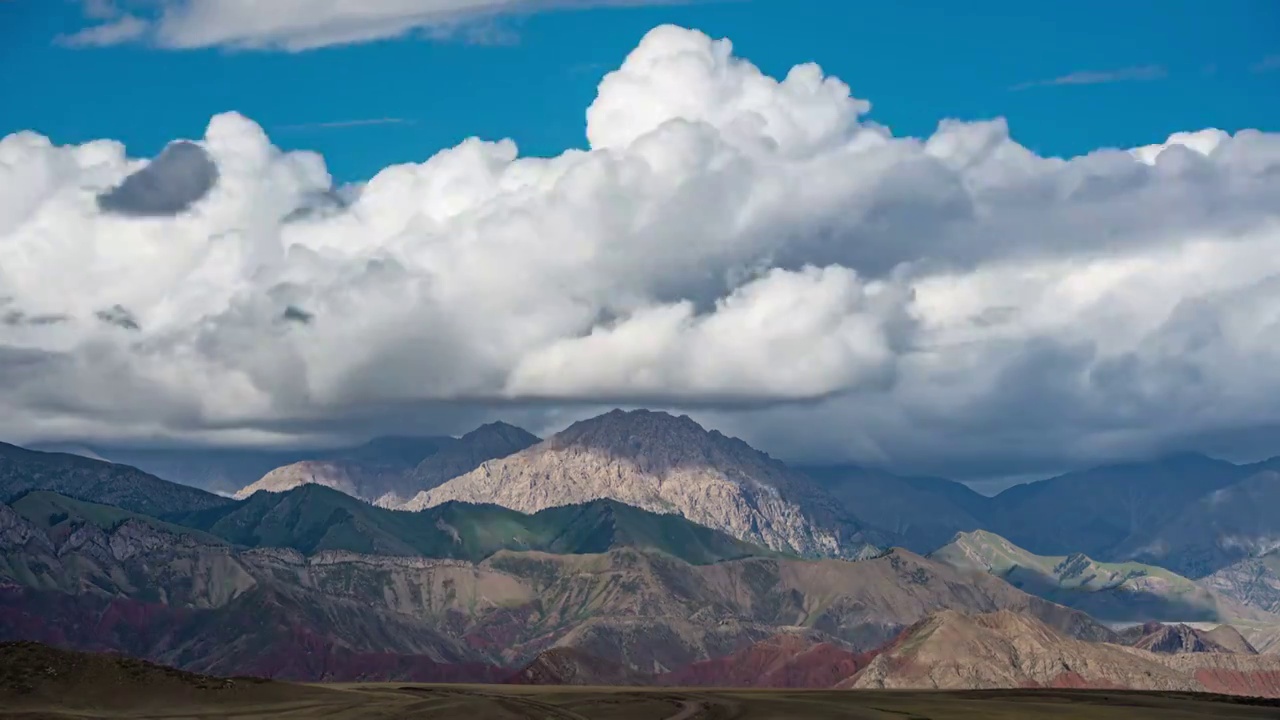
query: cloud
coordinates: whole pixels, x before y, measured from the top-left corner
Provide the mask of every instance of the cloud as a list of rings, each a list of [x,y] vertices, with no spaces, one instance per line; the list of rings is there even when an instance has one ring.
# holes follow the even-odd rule
[[[71,46],[97,46],[143,41],[165,48],[178,49],[221,47],[249,50],[282,50],[295,52],[333,45],[352,44],[405,36],[417,32],[435,38],[460,34],[466,41],[484,44],[504,44],[514,41],[511,31],[492,22],[498,16],[592,7],[664,4],[673,0],[328,0],[322,3],[311,0],[137,0],[82,0],[85,18],[98,23],[61,39]]]
[[[0,139],[0,251],[0,295],[26,315],[66,318],[57,323],[0,325],[0,435],[19,440],[277,441],[408,427],[447,433],[496,415],[544,432],[613,403],[681,409],[781,456],[885,463],[908,470],[1004,476],[1238,437],[1232,451],[1257,453],[1280,446],[1280,411],[1270,400],[1280,388],[1280,135],[1250,130],[1181,132],[1153,145],[1060,159],[1039,156],[1014,141],[1004,120],[945,121],[928,137],[898,137],[865,118],[871,106],[812,63],[774,79],[702,33],[664,25],[650,32],[619,68],[604,77],[586,114],[589,149],[525,158],[511,140],[470,139],[421,163],[392,165],[357,187],[335,188],[320,155],[277,149],[259,125],[235,113],[214,116],[197,144],[218,170],[217,182],[179,212],[143,216],[102,209],[96,199],[150,166],[110,139],[65,147],[29,131]],[[134,329],[99,320],[99,312],[126,308]]]
[[[169,144],[154,160],[124,178],[121,183],[97,196],[98,207],[104,212],[140,216],[158,216],[173,215],[185,211],[209,193],[217,182],[219,175],[215,162],[201,146],[187,141],[178,141]]]
[[[1050,79],[1026,82],[1015,85],[1009,89],[1017,91],[1040,87],[1072,85],[1092,85],[1122,82],[1159,80],[1167,77],[1167,70],[1161,65],[1145,65],[1124,68],[1111,71],[1079,71]]]
[[[1252,70],[1257,73],[1272,72],[1270,71],[1280,70],[1280,55],[1269,55],[1252,66]]]
[[[126,14],[58,38],[58,43],[72,47],[104,47],[136,41],[146,36],[151,27],[149,22],[134,15]]]

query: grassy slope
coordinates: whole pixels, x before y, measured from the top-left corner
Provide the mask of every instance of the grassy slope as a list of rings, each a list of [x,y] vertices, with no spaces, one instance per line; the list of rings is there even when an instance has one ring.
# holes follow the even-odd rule
[[[253,547],[288,547],[309,554],[325,550],[345,550],[359,553],[481,560],[500,550],[540,550],[562,554],[595,553],[622,546],[659,550],[696,564],[747,556],[776,554],[675,516],[659,515],[608,501],[552,508],[530,516],[498,506],[451,503],[413,513],[378,508],[328,488],[309,484],[281,494],[261,492],[236,504],[172,517],[172,521],[206,531],[237,544]]]
[[[9,503],[13,510],[42,530],[55,533],[86,523],[108,531],[129,520],[136,520],[147,523],[167,532],[190,535],[204,542],[223,545],[224,540],[196,529],[173,524],[145,515],[109,505],[79,500],[48,491],[32,491]]]
[[[1193,581],[1160,567],[1133,562],[1098,562],[1080,554],[1065,556],[1043,556],[1034,554],[993,533],[978,531],[961,534],[951,543],[934,552],[930,557],[956,567],[986,572],[1001,577],[1024,590],[1053,601],[1090,612],[1101,619],[1114,621],[1165,620],[1231,620],[1216,596]]]

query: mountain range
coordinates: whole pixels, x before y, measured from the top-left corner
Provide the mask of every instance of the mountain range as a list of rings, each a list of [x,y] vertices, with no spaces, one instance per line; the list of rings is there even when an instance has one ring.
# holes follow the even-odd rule
[[[792,467],[686,418],[648,411],[613,411],[541,440],[513,426],[493,423],[460,438],[391,438],[266,470],[233,498],[173,483],[124,464],[0,445],[0,639],[33,640],[81,650],[120,652],[196,672],[317,680],[390,680],[848,687],[1114,686],[1272,694],[1280,649],[1280,572],[1266,506],[1276,474],[1267,463],[1244,467],[1189,454],[1071,474],[986,497],[942,478],[905,477],[853,466]],[[298,468],[322,466],[345,474],[308,475]]]
[[[84,649],[112,649],[202,672],[259,673],[305,679],[348,677],[338,670],[376,656],[445,676],[460,666],[485,669],[520,665],[548,647],[571,647],[640,670],[673,669],[718,656],[791,627],[809,626],[855,648],[871,649],[930,612],[951,606],[982,612],[1006,607],[1038,617],[1072,636],[1107,640],[1115,635],[1081,613],[1029,596],[995,578],[965,575],[901,549],[862,562],[749,557],[696,566],[663,551],[620,544],[606,552],[574,554],[502,550],[479,562],[414,556],[381,556],[330,549],[308,555],[284,547],[244,548],[193,530],[132,514],[111,517],[101,508],[39,492],[0,508],[0,576],[7,585],[0,600],[0,629],[7,638],[33,639]]]
[[[173,450],[160,462],[154,452],[142,458],[151,467],[183,469],[170,480],[190,479],[223,466],[256,458],[258,474],[224,494],[245,498],[261,489],[279,491],[305,484],[322,484],[384,507],[415,510],[450,501],[497,504],[524,512],[606,498],[658,512],[675,513],[747,541],[802,555],[860,557],[894,544],[923,554],[936,550],[960,532],[988,530],[1040,556],[1083,554],[1102,562],[1136,562],[1163,567],[1188,578],[1200,578],[1274,549],[1280,523],[1266,508],[1274,506],[1280,482],[1280,459],[1242,466],[1191,453],[1094,468],[1013,487],[993,497],[982,496],[962,484],[942,478],[904,476],[852,465],[790,466],[685,418],[644,410],[611,412],[576,424],[544,441],[512,425],[493,422],[459,438],[382,438],[351,448],[297,454],[264,469],[279,453],[191,452],[192,465],[184,467]],[[115,459],[111,451],[97,449],[98,454]]]

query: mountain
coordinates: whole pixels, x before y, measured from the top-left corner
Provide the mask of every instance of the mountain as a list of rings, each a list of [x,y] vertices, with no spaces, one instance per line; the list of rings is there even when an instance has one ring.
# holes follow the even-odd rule
[[[195,671],[227,674],[250,673],[296,679],[405,678],[431,679],[497,677],[501,668],[521,667],[552,647],[571,648],[639,672],[663,673],[734,652],[797,626],[829,637],[856,652],[872,649],[931,612],[950,607],[979,612],[1008,608],[1033,614],[1070,635],[1097,640],[1115,636],[1083,614],[1028,596],[994,577],[965,574],[900,549],[862,562],[756,557],[695,566],[663,552],[616,548],[604,553],[571,555],[502,550],[480,562],[321,550],[309,555],[283,548],[242,549],[172,525],[130,517],[119,523],[84,523],[71,532],[0,507],[0,638],[37,640],[74,648],[118,651]],[[507,532],[499,525],[482,524],[492,532]]]
[[[1066,637],[1029,615],[1006,611],[970,616],[947,609],[913,626],[843,686],[860,689],[878,688],[965,689],[1034,687],[1123,689],[1228,693],[1280,698],[1280,657],[1218,653],[1159,654],[1109,643],[1089,643]]]
[[[166,481],[131,467],[69,454],[38,452],[0,442],[0,501],[6,501],[33,490],[47,490],[68,496],[117,506],[122,509],[149,515],[160,515],[219,507],[228,504],[229,500],[198,489]]]
[[[1258,653],[1237,630],[1229,625],[1220,625],[1212,630],[1202,630],[1183,624],[1147,623],[1123,630],[1120,634],[1125,645],[1156,653],[1176,654],[1185,653],[1228,653],[1254,655]]]
[[[419,492],[435,488],[447,481],[472,471],[487,461],[506,457],[539,443],[540,438],[516,426],[501,422],[494,422],[480,427],[462,436],[459,441],[424,459],[412,470],[410,484],[391,496],[379,498],[379,504],[390,507],[402,504]]]
[[[7,507],[29,521],[56,542],[71,536],[87,525],[103,530],[110,530],[128,522],[132,522],[150,525],[161,531],[177,534],[189,534],[203,542],[221,544],[222,540],[212,535],[109,505],[79,500],[48,491],[32,491],[13,500]]]
[[[1280,617],[1271,617],[1191,580],[1159,567],[1137,563],[1105,563],[1096,561],[1081,553],[1059,556],[1036,555],[991,532],[975,531],[956,535],[952,542],[932,553],[929,558],[958,568],[985,572],[1001,578],[1024,591],[1063,605],[1081,610],[1099,619],[1112,622],[1183,621],[1229,621],[1242,618],[1254,621],[1280,622]]]
[[[537,443],[540,439],[522,429],[502,422],[495,422],[480,427],[458,438],[442,437],[414,438],[379,438],[356,448],[320,453],[315,457],[276,467],[254,482],[239,489],[235,494],[236,499],[246,498],[259,491],[283,492],[305,484],[318,484],[388,508],[403,504],[407,498],[474,469],[487,460],[504,457]]]
[[[233,496],[240,500],[260,491],[281,492],[306,484],[319,484],[371,502],[383,496],[407,492],[413,485],[409,480],[415,468],[427,458],[457,445],[459,441],[450,437],[380,437],[357,447],[317,452],[314,456],[274,468],[253,482],[238,489]]]
[[[1114,551],[1132,536],[1142,537],[1165,526],[1190,504],[1208,494],[1239,481],[1249,473],[1248,468],[1193,453],[1183,453],[1148,462],[1117,464],[1068,474],[1046,480],[1011,487],[991,499],[986,528],[1035,553],[1045,555],[1066,555],[1076,552],[1108,560],[1117,558]]]
[[[1265,554],[1280,547],[1280,489],[1280,471],[1263,468],[1228,486],[1216,489],[1196,499],[1158,528],[1130,539],[1118,550],[1121,556],[1159,564],[1193,577],[1204,577],[1243,559]]]
[[[417,510],[452,501],[496,504],[526,512],[607,498],[655,512],[676,514],[744,540],[775,549],[810,556],[866,557],[881,537],[863,531],[861,523],[812,480],[740,441],[705,429],[687,417],[642,410],[627,412],[617,410],[576,424],[549,439],[506,458],[486,462],[473,471],[418,495],[403,508]]]
[[[281,493],[260,492],[240,502],[171,518],[177,523],[208,532],[240,546],[289,548],[309,555],[331,549],[372,555],[415,556],[479,561],[502,549],[533,550],[571,554],[604,552],[615,547],[632,547],[662,551],[695,563],[777,553],[695,524],[677,516],[655,514],[608,500],[551,508],[531,516],[499,506],[449,503],[413,513],[376,507],[327,487],[309,484]]]
[[[167,480],[229,496],[257,481],[275,469],[306,461],[318,462],[394,464],[411,469],[427,455],[456,440],[449,437],[388,437],[376,438],[360,445],[331,448],[301,448],[279,449],[200,447],[163,448],[99,447],[80,445],[44,445],[39,450],[58,451],[135,467]]]
[[[827,492],[843,505],[845,510],[861,519],[869,526],[894,537],[903,546],[916,552],[927,553],[946,543],[959,532],[979,529],[986,526],[985,518],[990,499],[977,493],[960,483],[940,478],[905,477],[852,465],[799,466],[794,469],[813,479]]]
[[[220,494],[230,495],[275,468],[310,458],[323,451],[303,449],[275,450],[232,448],[150,448],[67,446],[50,445],[36,448],[45,451],[57,451],[138,468],[146,472],[173,482]]]
[[[962,573],[899,548],[875,559],[858,561],[751,558],[696,567],[667,556],[624,549],[601,555],[554,556],[535,553],[499,553],[483,563],[483,567],[539,581],[537,594],[547,623],[557,616],[545,608],[556,607],[579,621],[557,644],[571,644],[593,655],[610,658],[638,669],[677,668],[695,660],[727,654],[747,641],[756,642],[787,628],[801,627],[821,632],[858,650],[873,649],[916,620],[941,608],[957,607],[973,612],[1010,608],[1031,613],[1069,634],[1090,639],[1114,639],[1114,634],[1081,613],[1032,597],[992,577]]]
[[[1260,557],[1252,557],[1240,560],[1204,578],[1200,582],[1207,587],[1244,604],[1265,611],[1280,614],[1280,551],[1272,551]]]

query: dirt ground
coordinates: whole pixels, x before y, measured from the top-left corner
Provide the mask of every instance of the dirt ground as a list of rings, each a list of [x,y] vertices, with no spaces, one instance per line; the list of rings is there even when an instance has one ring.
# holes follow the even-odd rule
[[[1033,718],[1096,720],[1180,720],[1192,718],[1243,719],[1261,718],[1280,719],[1280,702],[1179,694],[1055,690],[983,691],[955,692],[690,690],[668,689],[413,685],[401,684],[292,685],[271,682],[271,689],[157,697],[135,692],[107,703],[85,702],[71,695],[61,698],[8,696],[0,700],[0,717],[33,719],[106,718],[240,718],[325,718],[332,720],[375,718],[461,718],[465,720],[775,720],[813,719],[906,720],[1021,720]]]

